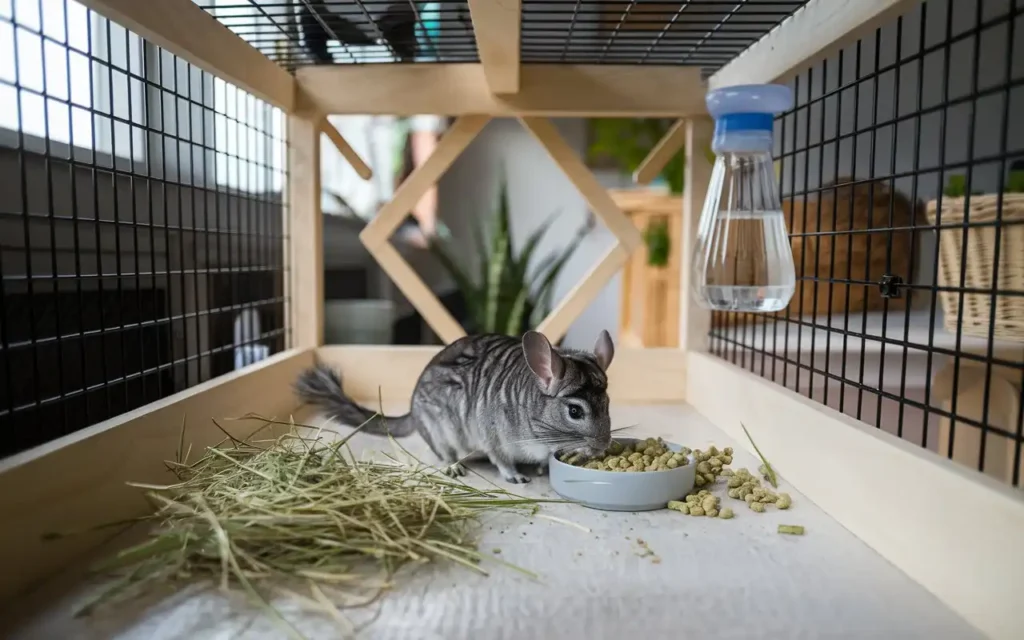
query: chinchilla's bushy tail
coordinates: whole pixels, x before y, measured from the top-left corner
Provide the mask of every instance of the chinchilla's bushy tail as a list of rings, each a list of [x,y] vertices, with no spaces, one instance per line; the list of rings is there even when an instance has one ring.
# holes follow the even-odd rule
[[[295,394],[303,401],[318,408],[329,417],[349,426],[358,426],[368,423],[362,428],[363,432],[379,435],[391,435],[395,437],[404,437],[413,434],[413,422],[408,414],[401,416],[384,416],[361,406],[348,397],[344,392],[339,374],[328,366],[318,360],[313,366],[303,371],[298,377],[294,385]]]

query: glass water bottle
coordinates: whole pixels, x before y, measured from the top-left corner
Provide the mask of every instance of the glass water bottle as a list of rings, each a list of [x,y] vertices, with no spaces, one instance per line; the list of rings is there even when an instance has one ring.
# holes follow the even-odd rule
[[[793,258],[777,187],[772,154],[774,114],[792,109],[792,92],[783,85],[744,85],[710,91],[706,99],[709,112],[716,122],[712,146],[716,159],[701,216],[693,261],[693,293],[701,306],[717,310],[743,312],[773,312],[786,308],[794,292],[795,278]]]

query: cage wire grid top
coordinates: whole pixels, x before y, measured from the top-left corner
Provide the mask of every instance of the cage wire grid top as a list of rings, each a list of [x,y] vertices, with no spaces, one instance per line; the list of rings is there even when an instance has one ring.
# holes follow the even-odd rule
[[[708,74],[719,69],[806,4],[807,0],[777,1],[760,0],[624,1],[554,2],[547,0],[523,0],[521,4],[521,62],[537,64],[597,64],[699,66]],[[424,62],[475,63],[480,61],[468,2],[414,2],[410,0],[194,0],[202,8],[271,59],[289,70],[308,65]]]

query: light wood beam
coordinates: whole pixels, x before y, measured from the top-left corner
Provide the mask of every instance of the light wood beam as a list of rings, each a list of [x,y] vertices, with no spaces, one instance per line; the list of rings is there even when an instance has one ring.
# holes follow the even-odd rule
[[[633,174],[633,181],[638,184],[647,185],[660,175],[669,161],[686,145],[686,119],[681,119],[676,122],[648,154]]]
[[[543,118],[525,117],[520,119],[523,125],[544,148],[585,199],[592,210],[616,238],[617,242],[536,328],[553,342],[563,338],[570,326],[583,312],[627,261],[631,253],[642,244],[642,235],[633,223],[622,211],[572,147],[564,140],[550,120]]]
[[[499,94],[516,94],[520,87],[520,58],[521,4],[520,0],[469,0],[469,6],[477,48],[486,79],[492,93]]]
[[[705,153],[710,146],[714,130],[714,123],[708,116],[687,119],[685,129],[685,143],[687,159],[684,171],[683,209],[680,270],[681,280],[679,339],[680,348],[692,352],[702,352],[707,350],[709,332],[711,324],[711,311],[697,304],[691,293],[693,274],[692,263],[699,226],[713,167],[712,159]]]
[[[564,139],[550,120],[536,117],[519,118],[523,125],[543,147],[582,195],[591,209],[616,237],[629,254],[641,245],[643,241],[641,233],[614,201],[606,188],[600,183],[575,150]]]
[[[496,116],[638,117],[681,117],[706,113],[705,88],[698,68],[675,66],[568,65],[521,64],[519,93],[499,95],[492,93],[482,64],[449,64],[415,63],[379,65],[325,65],[300,68],[296,72],[297,81],[325,114],[388,114],[401,115],[434,114],[454,116],[481,114]]]
[[[321,118],[317,112],[306,111],[288,116],[288,182],[285,239],[286,266],[289,271],[286,280],[286,296],[289,302],[290,346],[308,348],[323,344],[324,318],[323,216],[321,208],[321,183],[320,162]]]
[[[404,217],[419,201],[427,190],[438,181],[456,159],[490,120],[488,116],[463,116],[454,122],[452,126],[445,132],[434,150],[424,163],[413,170],[409,176],[399,185],[389,202],[384,205],[360,234],[360,239],[371,252],[378,246],[387,242],[390,236],[401,223]]]
[[[359,155],[350,145],[326,116],[321,121],[320,126],[322,130],[327,136],[339,152],[356,172],[359,176],[365,180],[370,180],[373,176],[372,170]]]
[[[359,236],[368,251],[440,338],[449,343],[467,334],[441,303],[436,296],[389,242],[390,236],[430,186],[434,185],[489,121],[489,116],[463,116],[456,121],[442,137],[432,154],[401,183],[388,203],[384,205]]]
[[[919,4],[920,0],[810,0],[807,4],[711,76],[708,83],[711,88],[748,84],[770,83],[785,80],[806,66],[808,62],[828,57]]]

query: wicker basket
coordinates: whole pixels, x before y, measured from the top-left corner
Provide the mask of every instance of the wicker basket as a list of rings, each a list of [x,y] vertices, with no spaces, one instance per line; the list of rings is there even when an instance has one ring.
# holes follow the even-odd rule
[[[940,291],[939,296],[944,312],[944,327],[951,332],[961,331],[966,334],[988,338],[992,300],[988,293],[964,293],[962,321],[958,326],[959,294],[954,291]],[[996,226],[968,228],[964,288],[991,290],[996,242]],[[998,267],[998,290],[1024,291],[1024,224],[1002,225]],[[959,288],[962,264],[963,228],[944,228],[939,231],[939,261],[938,286]],[[1001,339],[1024,340],[1024,296],[1013,295],[996,297],[994,335]],[[976,195],[970,197],[970,223],[996,221],[998,209],[998,195]],[[1024,193],[1007,193],[1002,196],[1002,221],[1007,222],[1024,221]],[[942,198],[941,222],[942,226],[964,222],[965,215],[964,198]],[[936,200],[927,203],[927,218],[932,225],[936,222]]]

